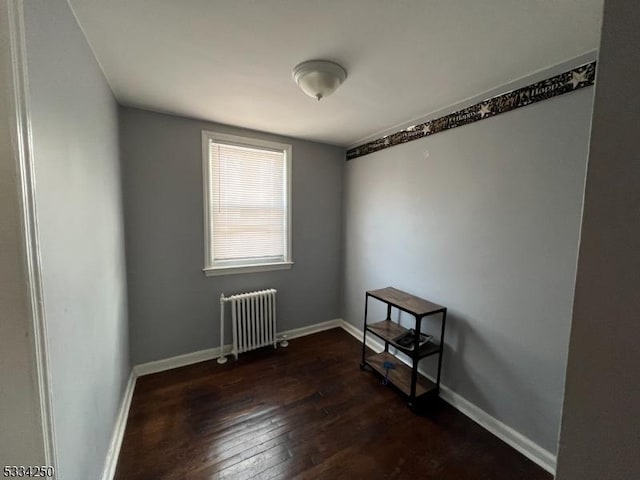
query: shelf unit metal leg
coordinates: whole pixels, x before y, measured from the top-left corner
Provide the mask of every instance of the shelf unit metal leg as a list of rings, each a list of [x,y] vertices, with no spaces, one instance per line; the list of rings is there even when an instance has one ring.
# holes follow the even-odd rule
[[[436,381],[437,389],[438,394],[440,390],[441,369],[445,343],[444,340],[447,311],[446,307],[443,312],[441,331],[440,346],[441,351],[438,357],[437,382]]]
[[[387,307],[387,313],[386,320],[391,321],[391,309],[392,309],[391,305],[388,304]],[[389,352],[389,342],[385,340],[385,346],[384,350],[385,352]]]
[[[367,320],[368,300],[368,294],[365,294],[365,301],[364,322],[363,333],[362,350],[362,354],[360,368],[364,369],[365,365],[366,345]]]
[[[413,352],[411,355],[412,359],[412,370],[410,392],[409,404],[411,407],[415,407],[416,393],[416,388],[418,372],[418,367],[419,359],[418,355],[419,347],[421,324],[422,317],[415,316],[415,327],[416,335],[414,335],[415,339],[414,347]]]

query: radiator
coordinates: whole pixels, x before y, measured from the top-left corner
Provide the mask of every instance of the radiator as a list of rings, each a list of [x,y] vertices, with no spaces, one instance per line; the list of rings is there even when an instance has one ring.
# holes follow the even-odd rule
[[[233,337],[232,352],[235,358],[241,353],[270,345],[277,347],[276,332],[276,289],[271,289],[239,294],[226,297],[222,293],[221,298],[221,345],[224,338],[224,303],[230,303]],[[221,350],[221,359],[224,354]],[[219,359],[219,363],[225,362]]]

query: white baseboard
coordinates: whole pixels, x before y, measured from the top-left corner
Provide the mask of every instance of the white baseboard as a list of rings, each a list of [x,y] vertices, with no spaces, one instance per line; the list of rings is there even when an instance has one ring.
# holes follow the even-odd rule
[[[556,465],[556,456],[551,453],[520,433],[484,411],[455,392],[441,384],[440,397],[452,406],[493,434],[548,472],[555,475]]]
[[[136,382],[136,375],[132,369],[125,390],[114,428],[101,480],[112,480],[115,474],[120,451],[124,435],[132,398]]]
[[[341,326],[346,332],[350,334],[359,341],[362,342],[363,334],[362,330],[359,329],[348,322],[341,320]],[[368,335],[366,341],[367,346],[376,352],[381,352],[384,348],[384,343],[373,335]]]
[[[556,465],[556,456],[515,430],[489,414],[448,387],[441,383],[440,392],[440,397],[452,406],[490,432],[548,472],[555,475]],[[343,320],[340,320],[340,326],[362,343],[363,331]],[[372,335],[367,335],[367,345],[373,350],[380,353],[384,348],[384,343]],[[435,381],[431,376],[420,369],[419,372],[431,380]]]
[[[132,368],[137,377],[151,374],[173,369],[217,358],[220,356],[220,347],[216,347],[203,350],[159,360],[136,365]],[[231,353],[231,345],[224,345],[224,351],[225,355]]]
[[[277,333],[277,337],[280,338],[284,335],[286,335],[288,340],[316,333],[334,328],[341,327],[343,320],[341,319],[334,319],[327,321],[323,322],[304,327],[289,330]]]
[[[160,372],[193,364],[214,359],[220,357],[220,347],[215,347],[209,349],[203,350],[155,361],[145,363],[134,366],[133,370],[137,376],[141,376]],[[288,340],[308,335],[333,328],[341,327],[343,319],[335,319],[324,322],[304,327],[278,332],[275,337],[280,338],[285,334]],[[227,355],[231,353],[232,349],[232,345],[224,345],[224,354]]]

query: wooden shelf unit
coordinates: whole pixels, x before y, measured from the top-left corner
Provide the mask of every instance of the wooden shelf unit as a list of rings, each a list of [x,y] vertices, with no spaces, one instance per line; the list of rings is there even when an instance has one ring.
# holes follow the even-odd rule
[[[417,399],[425,395],[439,393],[447,309],[442,306],[391,287],[387,287],[382,289],[367,291],[365,295],[365,309],[362,357],[361,368],[368,366],[378,373],[383,376],[387,375],[388,381],[396,387],[408,397],[410,406],[414,407]],[[415,343],[412,349],[398,345],[394,340],[409,330],[390,319],[392,308],[396,308],[409,314],[415,318],[414,330],[420,333],[423,318],[441,313],[441,331],[439,340],[431,339],[420,347],[419,340],[419,335],[415,335]],[[387,319],[371,324],[367,323],[368,302],[369,296],[387,304]],[[437,378],[435,383],[418,373],[418,363],[421,358],[438,354]],[[366,339],[367,333],[371,333],[384,341],[385,345],[384,352],[366,357]],[[407,366],[395,356],[389,352],[389,345],[411,358],[411,365]],[[386,361],[392,362],[395,368],[388,371],[383,367]]]

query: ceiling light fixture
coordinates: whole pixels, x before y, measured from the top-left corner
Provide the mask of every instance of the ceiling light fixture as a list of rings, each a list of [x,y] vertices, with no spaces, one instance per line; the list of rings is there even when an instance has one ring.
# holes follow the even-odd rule
[[[305,94],[318,100],[330,95],[343,83],[347,76],[346,70],[338,64],[333,62],[322,60],[303,61],[294,68],[292,75],[295,81]]]

